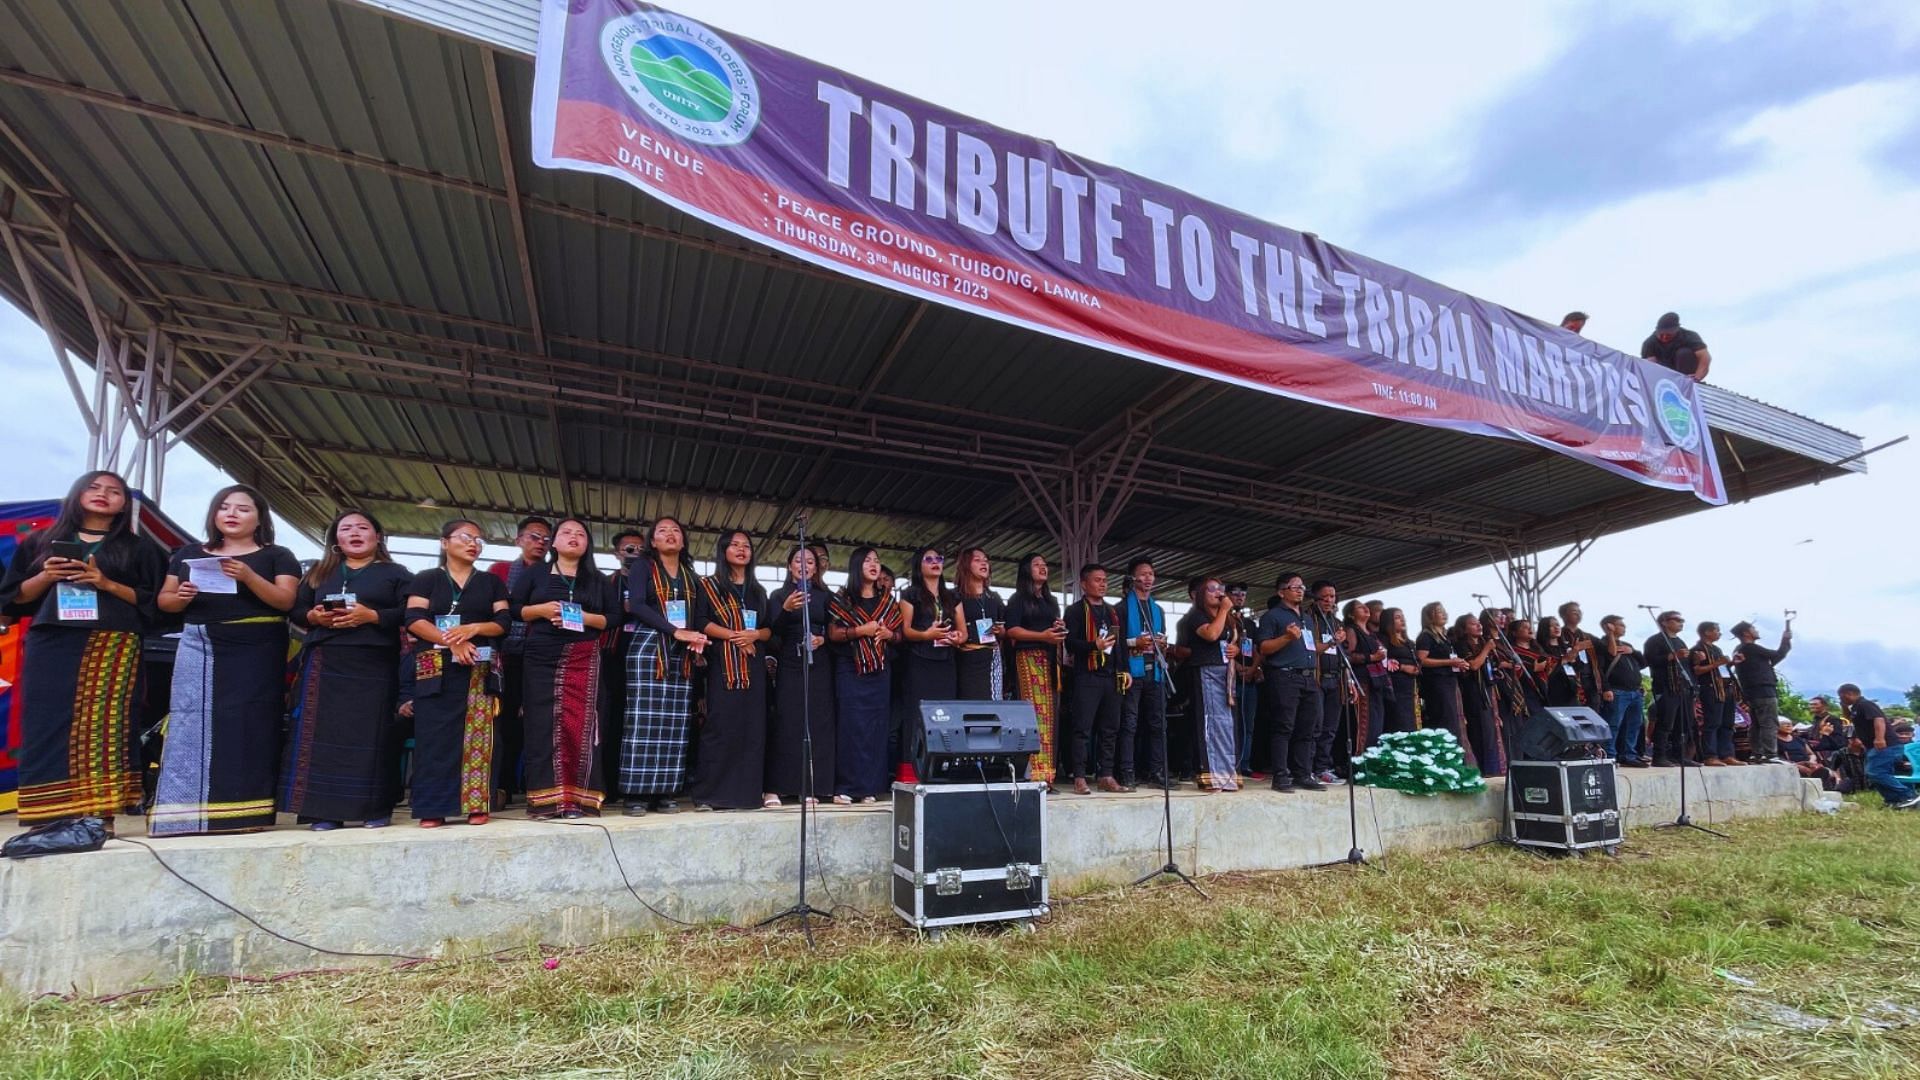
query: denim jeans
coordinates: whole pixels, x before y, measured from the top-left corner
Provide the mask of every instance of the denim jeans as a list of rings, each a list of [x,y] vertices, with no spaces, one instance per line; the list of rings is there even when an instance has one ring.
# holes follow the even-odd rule
[[[1893,745],[1879,749],[1868,749],[1865,759],[1865,770],[1868,783],[1890,806],[1909,801],[1914,798],[1917,791],[1896,779],[1895,768],[1906,758],[1904,745]]]
[[[1644,721],[1644,707],[1643,692],[1636,690],[1614,690],[1612,702],[1606,702],[1606,720],[1613,734],[1613,750],[1616,760],[1625,761],[1639,759],[1638,747],[1640,734]]]

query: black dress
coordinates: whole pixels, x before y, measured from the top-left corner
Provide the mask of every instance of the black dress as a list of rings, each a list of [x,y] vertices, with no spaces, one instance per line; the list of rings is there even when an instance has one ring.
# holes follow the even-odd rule
[[[990,589],[975,597],[961,597],[959,602],[964,618],[968,647],[959,650],[953,661],[956,675],[956,698],[962,700],[997,700],[1006,697],[1006,688],[1001,641],[997,640],[983,647],[974,647],[982,643],[981,625],[983,620],[989,624],[1006,622],[1005,603]]]
[[[706,712],[699,729],[695,768],[688,785],[688,797],[698,806],[726,809],[752,808],[761,805],[765,767],[769,679],[764,662],[764,645],[756,644],[750,654],[746,648],[714,637],[706,648]],[[712,623],[731,630],[767,629],[767,598],[763,588],[755,582],[736,583],[718,576],[701,578],[694,591],[692,628],[700,631]]]
[[[1464,743],[1464,733],[1462,729],[1462,707],[1458,673],[1450,667],[1421,667],[1419,674],[1423,728],[1444,728]],[[1426,653],[1431,660],[1447,660],[1455,657],[1453,645],[1445,636],[1423,631],[1415,641],[1415,651]]]
[[[503,638],[473,638],[475,648],[488,650],[489,660],[468,665],[456,662],[449,650],[415,638],[405,665],[413,711],[415,748],[411,758],[410,810],[415,819],[436,819],[489,812],[493,771],[493,718],[497,700],[490,690],[491,652]],[[444,568],[434,568],[417,575],[408,590],[409,599],[423,599],[427,606],[409,608],[406,617],[408,626],[421,619],[439,626],[445,618],[464,625],[492,622],[505,628],[511,620],[510,612],[495,613],[495,605],[507,601],[507,587],[496,575],[473,570],[464,586],[457,586]]]
[[[808,650],[801,610],[785,611],[784,603],[797,587],[790,584],[778,589],[769,600],[774,635],[766,650],[777,659],[774,709],[767,738],[764,791],[791,798],[802,795],[806,761],[803,737],[810,724],[814,782],[811,788],[816,799],[832,793],[835,778],[836,724],[832,651],[823,643],[819,649]],[[810,588],[807,610],[813,636],[825,638],[828,621],[828,590],[822,587]]]
[[[524,728],[524,771],[530,817],[597,812],[605,797],[599,745],[600,629],[569,630],[543,619],[526,622],[522,717]],[[608,580],[583,566],[572,579],[561,574],[552,562],[524,573],[509,593],[509,611],[517,618],[523,608],[557,601],[578,603],[584,614],[599,614],[614,622],[618,616]]]
[[[1389,660],[1396,662],[1396,670],[1389,675],[1392,689],[1384,719],[1384,730],[1388,732],[1413,731],[1416,727],[1416,699],[1419,692],[1419,679],[1413,671],[1400,669],[1417,669],[1418,660],[1413,643],[1403,641],[1397,645],[1389,643],[1387,647]]]

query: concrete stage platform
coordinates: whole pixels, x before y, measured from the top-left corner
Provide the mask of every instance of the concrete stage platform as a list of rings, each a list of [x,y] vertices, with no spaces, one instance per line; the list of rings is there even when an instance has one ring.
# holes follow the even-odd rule
[[[540,943],[570,946],[667,926],[628,894],[609,848],[609,833],[635,889],[662,912],[686,921],[748,923],[785,907],[795,899],[797,809],[598,818],[607,830],[500,814],[487,826],[420,830],[403,816],[390,828],[316,834],[293,826],[246,836],[151,841],[175,870],[279,932],[333,950],[440,956]],[[13,992],[99,994],[175,980],[186,973],[257,975],[353,962],[277,941],[190,889],[135,845],[111,842],[100,852],[23,861],[0,860],[0,985]],[[1349,848],[1346,792],[1280,794],[1257,788],[1230,794],[1174,793],[1175,852],[1185,868],[1200,874],[1294,868],[1341,859]],[[1164,863],[1159,793],[1051,796],[1049,862],[1054,891],[1073,892],[1131,879]],[[1440,850],[1491,837],[1498,827],[1500,780],[1481,795],[1422,797],[1359,789],[1360,844],[1369,856]],[[887,910],[890,810],[879,807],[823,808],[812,833],[816,872],[808,896],[819,908],[842,903],[876,913]],[[1787,766],[1688,770],[1690,812],[1700,824],[1802,811],[1821,793]],[[1622,770],[1620,789],[1629,834],[1677,815],[1678,770]]]

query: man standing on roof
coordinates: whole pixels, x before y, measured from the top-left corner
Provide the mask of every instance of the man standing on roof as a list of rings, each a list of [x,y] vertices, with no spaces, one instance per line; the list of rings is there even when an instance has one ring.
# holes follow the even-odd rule
[[[1704,381],[1708,374],[1711,358],[1705,343],[1696,332],[1682,328],[1678,314],[1669,312],[1660,316],[1654,333],[1643,342],[1641,356],[1698,381]]]
[[[1576,334],[1582,334],[1589,317],[1585,312],[1575,310],[1564,315],[1559,327]]]

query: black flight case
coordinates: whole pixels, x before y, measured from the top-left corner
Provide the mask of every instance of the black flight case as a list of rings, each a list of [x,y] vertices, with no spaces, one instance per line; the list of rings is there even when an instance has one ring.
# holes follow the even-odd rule
[[[1514,761],[1509,768],[1507,790],[1512,806],[1516,839],[1522,845],[1574,852],[1595,848],[1612,849],[1623,843],[1623,823],[1618,804],[1615,761],[1611,758],[1555,761]]]
[[[1045,785],[1034,781],[974,784],[893,784],[893,851],[892,906],[900,916],[917,929],[938,935],[943,927],[980,922],[1028,920],[1049,914]]]

